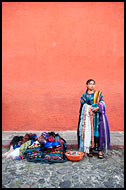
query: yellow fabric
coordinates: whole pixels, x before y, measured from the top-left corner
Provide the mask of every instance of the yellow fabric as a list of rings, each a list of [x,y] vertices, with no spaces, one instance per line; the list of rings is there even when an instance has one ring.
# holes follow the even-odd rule
[[[98,103],[97,104],[100,102],[99,101],[99,97],[100,91],[95,91],[94,96],[94,104]]]

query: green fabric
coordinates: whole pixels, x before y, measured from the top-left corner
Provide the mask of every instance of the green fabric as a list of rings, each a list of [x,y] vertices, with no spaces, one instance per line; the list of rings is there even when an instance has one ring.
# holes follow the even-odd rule
[[[31,140],[30,140],[26,142],[21,145],[20,150],[20,155],[23,155],[27,149],[27,147],[31,145]]]
[[[97,112],[93,113],[94,118],[93,116],[94,129],[94,137],[99,137],[99,112]]]

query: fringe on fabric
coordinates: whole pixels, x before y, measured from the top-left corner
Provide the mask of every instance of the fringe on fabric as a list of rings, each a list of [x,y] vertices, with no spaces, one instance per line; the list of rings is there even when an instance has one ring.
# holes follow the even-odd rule
[[[83,152],[89,153],[90,148],[93,148],[94,146],[94,138],[93,123],[93,113],[91,109],[92,109],[92,106],[88,105],[89,104],[84,104],[83,108],[82,109],[81,120],[79,128],[80,126],[80,151]]]

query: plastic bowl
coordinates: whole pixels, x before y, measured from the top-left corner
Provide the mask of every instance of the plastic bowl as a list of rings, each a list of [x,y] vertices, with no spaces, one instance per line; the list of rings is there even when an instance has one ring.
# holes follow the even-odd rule
[[[75,161],[79,161],[83,158],[84,154],[83,152],[77,151],[68,151],[70,152],[66,152],[65,154],[68,160]]]

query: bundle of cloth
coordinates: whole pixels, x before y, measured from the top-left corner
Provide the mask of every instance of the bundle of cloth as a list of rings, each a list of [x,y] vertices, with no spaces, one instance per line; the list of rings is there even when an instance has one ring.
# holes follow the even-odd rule
[[[29,161],[38,162],[46,162],[50,163],[57,162],[63,162],[67,160],[66,155],[65,157],[66,148],[67,150],[66,141],[62,138],[61,138],[59,134],[57,134],[54,132],[43,132],[38,138],[36,134],[29,133],[31,134],[27,134],[23,137],[24,136],[15,136],[10,143],[10,150],[2,156],[7,158],[11,157],[11,159],[16,160],[20,160],[25,158]]]
[[[14,160],[15,159],[21,160],[23,157],[22,153],[22,149],[25,143],[27,143],[26,147],[32,143],[34,143],[37,139],[37,135],[32,133],[27,133],[23,136],[14,136],[12,140],[9,143],[9,147],[10,147],[9,151],[3,154],[2,153],[2,157],[6,158],[10,158]]]
[[[35,147],[33,148],[32,146],[28,148],[25,152],[25,155],[28,161],[35,162],[47,163],[61,162],[65,162],[67,159],[65,155],[66,149],[67,149],[66,142],[63,138],[61,138],[59,134],[57,134],[54,132],[43,132],[38,138],[38,140],[40,147]]]
[[[110,149],[110,134],[109,125],[106,113],[106,107],[104,102],[102,101],[101,100],[98,104],[96,103],[89,105],[86,103],[83,105],[82,110],[80,115],[79,132],[78,134],[79,138],[79,151],[84,152],[89,154],[90,150],[94,150],[93,149],[97,151],[99,150],[103,150],[105,155],[106,153],[107,155],[107,149]],[[99,110],[96,112],[98,113],[93,113],[93,109],[96,107],[99,107]]]

